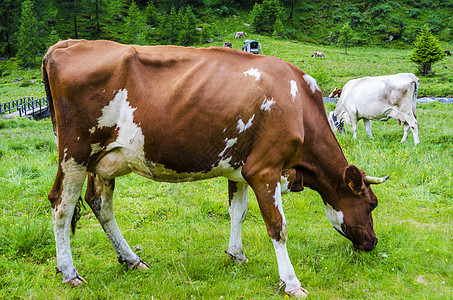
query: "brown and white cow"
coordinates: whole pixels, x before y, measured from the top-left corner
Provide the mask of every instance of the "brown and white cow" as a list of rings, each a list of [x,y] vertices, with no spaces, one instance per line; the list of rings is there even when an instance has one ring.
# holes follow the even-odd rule
[[[334,89],[328,97],[331,98],[337,98],[341,97],[342,89],[335,87]]]
[[[57,271],[62,273],[64,282],[74,286],[86,282],[77,272],[73,264],[70,247],[70,229],[76,219],[74,213],[85,180],[88,176],[85,199],[101,224],[116,251],[119,260],[131,268],[149,268],[131,249],[119,231],[113,212],[113,195],[116,177],[134,172],[154,180],[172,182],[191,181],[223,176],[229,179],[229,211],[231,218],[231,235],[227,252],[238,262],[246,262],[241,239],[241,227],[247,212],[249,186],[254,190],[264,222],[276,253],[280,278],[286,285],[285,292],[296,297],[306,296],[306,290],[302,288],[290,261],[286,247],[287,235],[286,219],[283,211],[281,194],[290,191],[301,191],[305,185],[319,192],[325,204],[327,215],[336,230],[349,239],[358,250],[372,250],[377,242],[373,227],[371,211],[377,206],[377,199],[369,185],[387,179],[367,177],[359,168],[348,164],[327,121],[321,93],[314,79],[289,63],[274,57],[259,56],[220,47],[201,49],[170,46],[145,46],[123,45],[108,41],[67,40],[58,43],[49,49],[43,61],[42,72],[58,144],[59,164],[55,182],[49,194],[52,209],[57,253]]]
[[[417,77],[411,73],[400,73],[395,75],[391,75],[374,77],[366,77],[348,81],[341,91],[341,96],[337,103],[335,111],[329,113],[329,122],[333,131],[340,130],[344,131],[343,122],[351,123],[354,139],[357,137],[357,121],[363,119],[366,131],[372,140],[373,138],[370,120],[387,121],[389,118],[393,118],[404,124],[404,134],[401,142],[405,142],[409,133],[409,129],[413,132],[414,144],[419,144],[418,129],[418,122],[416,116],[416,103],[419,81]]]

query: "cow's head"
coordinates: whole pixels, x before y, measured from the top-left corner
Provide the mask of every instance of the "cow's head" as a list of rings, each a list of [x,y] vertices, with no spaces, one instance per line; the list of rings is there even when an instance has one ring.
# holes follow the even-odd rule
[[[334,228],[341,234],[350,240],[356,249],[361,250],[369,251],[373,250],[378,241],[375,234],[373,227],[372,211],[378,204],[377,198],[369,185],[381,183],[388,179],[388,176],[380,178],[365,176],[364,172],[351,164],[346,169],[344,175],[344,183],[339,186],[337,191],[338,199],[331,199],[331,203],[325,202],[326,214]]]

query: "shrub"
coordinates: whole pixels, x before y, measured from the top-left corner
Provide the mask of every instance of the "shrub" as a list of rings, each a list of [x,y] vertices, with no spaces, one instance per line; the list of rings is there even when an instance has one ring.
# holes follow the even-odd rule
[[[375,7],[371,10],[371,13],[373,17],[379,17],[384,15],[384,16],[392,11],[392,7],[390,5],[386,4],[382,4]]]
[[[419,16],[421,11],[420,10],[420,9],[415,8],[411,8],[409,11],[409,17],[411,18],[415,18]]]
[[[273,33],[274,25],[281,12],[282,9],[278,0],[264,0],[262,4],[255,4],[251,13],[251,22],[254,27],[256,32],[261,33]]]
[[[362,14],[358,12],[353,12],[351,15],[351,19],[350,23],[351,27],[355,28],[356,27],[363,24],[364,23],[364,19]]]
[[[376,27],[375,27],[374,31],[377,33],[380,33],[381,34],[386,32],[387,30],[387,26],[383,24],[380,25]]]
[[[431,69],[431,65],[436,62],[442,59],[445,55],[442,49],[438,40],[433,35],[430,31],[428,26],[426,24],[419,34],[414,44],[415,47],[411,56],[410,55],[410,59],[418,65],[420,70],[423,75],[428,75],[432,73]]]
[[[445,25],[443,20],[437,15],[430,15],[427,23],[432,32],[438,32],[445,28]]]

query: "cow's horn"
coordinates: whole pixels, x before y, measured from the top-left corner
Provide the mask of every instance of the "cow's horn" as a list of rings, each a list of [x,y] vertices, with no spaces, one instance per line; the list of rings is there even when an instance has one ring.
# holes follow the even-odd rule
[[[388,179],[389,177],[389,175],[388,175],[384,177],[378,177],[366,176],[366,178],[365,178],[367,183],[372,184],[378,184],[382,183]]]

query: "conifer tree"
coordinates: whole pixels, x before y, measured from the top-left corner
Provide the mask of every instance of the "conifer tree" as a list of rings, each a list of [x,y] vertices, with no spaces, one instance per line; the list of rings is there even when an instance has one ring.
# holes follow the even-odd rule
[[[144,21],[139,9],[133,0],[128,9],[128,14],[126,18],[127,30],[125,40],[126,43],[140,44],[144,44],[145,40],[144,35]]]
[[[424,76],[428,75],[432,73],[432,64],[443,59],[445,55],[441,47],[438,39],[433,36],[429,29],[427,25],[425,25],[420,32],[414,43],[415,48],[414,49],[410,59],[414,62],[419,65],[419,70]]]
[[[340,31],[339,39],[338,41],[343,43],[343,44],[345,48],[345,54],[347,54],[347,49],[348,47],[356,42],[357,36],[354,31],[349,24],[345,24]]]
[[[33,4],[31,0],[27,0],[22,3],[21,10],[22,8],[21,15],[19,22],[20,23],[17,37],[18,43],[18,49],[17,56],[21,61],[22,66],[27,67],[32,67],[37,65],[36,57],[39,52],[39,45],[38,22],[35,16],[35,13],[33,9]]]

